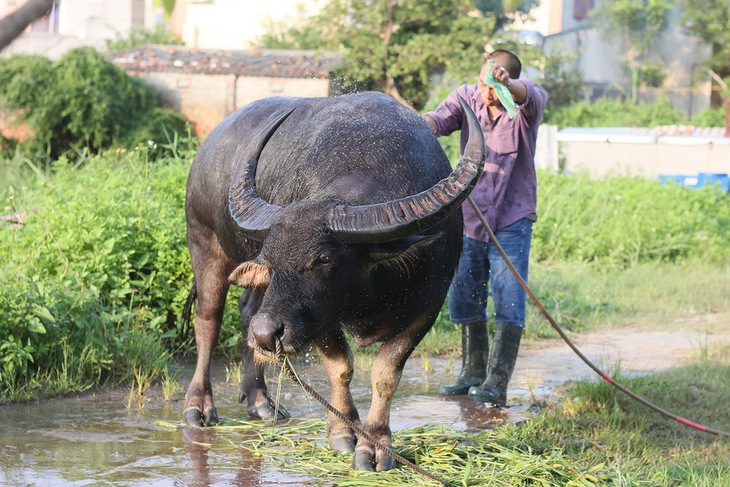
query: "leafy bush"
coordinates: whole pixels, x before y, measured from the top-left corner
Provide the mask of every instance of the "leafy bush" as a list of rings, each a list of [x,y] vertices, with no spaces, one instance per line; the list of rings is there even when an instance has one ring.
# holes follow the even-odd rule
[[[533,257],[540,261],[600,262],[627,265],[650,261],[675,261],[680,259],[693,258],[727,264],[730,259],[730,197],[714,188],[694,190],[675,185],[662,185],[658,181],[635,177],[608,177],[601,180],[591,179],[587,174],[563,175],[545,171],[539,173],[539,221],[534,228]]]
[[[51,161],[62,155],[73,157],[85,148],[95,152],[114,145],[131,148],[148,140],[163,143],[167,141],[161,137],[164,126],[168,133],[185,133],[185,121],[179,114],[160,108],[156,93],[140,79],[129,76],[93,48],[85,47],[71,50],[54,63],[40,56],[15,56],[0,60],[0,100],[5,111],[17,112],[20,121],[25,122],[32,132],[32,139],[23,146],[33,159],[44,157]]]
[[[726,123],[726,116],[724,108],[707,108],[696,115],[690,120],[690,124],[701,127],[725,127]]]
[[[578,54],[569,52],[565,48],[559,47],[544,56],[542,60],[542,78],[538,81],[545,89],[548,95],[548,101],[545,110],[544,118],[549,120],[551,112],[563,107],[569,107],[583,97],[584,80],[581,73],[573,67]]]
[[[92,158],[79,170],[64,159],[57,163],[52,177],[40,177],[27,190],[10,194],[4,204],[6,210],[31,210],[21,228],[0,227],[0,398],[30,397],[42,390],[44,394],[52,394],[59,386],[63,391],[83,389],[105,377],[124,378],[130,376],[132,367],[153,364],[153,359],[184,345],[190,334],[178,319],[191,282],[185,238],[183,204],[189,156],[156,164],[149,164],[146,148],[132,153],[120,152]],[[149,359],[142,365],[138,359],[141,342]]]
[[[141,145],[147,145],[149,157],[154,160],[164,156],[174,156],[173,149],[177,146],[176,141],[180,137],[185,136],[190,137],[190,131],[183,116],[172,110],[161,108],[154,108],[149,111],[144,119],[137,122],[119,141],[119,146],[131,149]]]
[[[127,35],[117,34],[115,39],[106,41],[108,50],[123,50],[151,44],[164,45],[183,45],[184,43],[181,39],[173,34],[169,33],[164,25],[158,24],[152,29],[132,29]]]
[[[576,127],[652,127],[686,122],[686,117],[681,113],[672,107],[668,100],[663,98],[652,104],[641,103],[635,104],[630,101],[606,98],[601,98],[591,102],[581,102],[558,108],[546,114],[545,122],[550,124],[557,125],[561,128],[569,126]]]

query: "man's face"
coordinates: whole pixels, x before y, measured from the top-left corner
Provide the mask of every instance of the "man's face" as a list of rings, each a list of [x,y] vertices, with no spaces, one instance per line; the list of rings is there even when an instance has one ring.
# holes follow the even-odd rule
[[[488,106],[501,106],[501,102],[500,102],[496,93],[492,86],[485,84],[483,80],[487,73],[488,64],[484,64],[481,70],[479,79],[478,84],[481,96],[484,103]]]

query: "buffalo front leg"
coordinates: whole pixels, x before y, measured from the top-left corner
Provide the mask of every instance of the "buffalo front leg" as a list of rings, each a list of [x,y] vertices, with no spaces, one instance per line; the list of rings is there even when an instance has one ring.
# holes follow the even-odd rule
[[[273,399],[269,396],[264,375],[264,364],[254,360],[254,352],[247,343],[248,331],[250,318],[258,311],[263,297],[262,293],[247,289],[242,294],[239,300],[239,307],[244,344],[242,354],[242,378],[239,396],[239,404],[247,399],[247,412],[252,419],[273,419],[276,413],[278,419],[285,419],[291,416],[281,404],[277,408]]]
[[[207,246],[205,251],[189,241],[197,296],[194,327],[197,356],[196,368],[186,394],[182,421],[193,426],[208,426],[219,421],[213,398],[212,387],[210,379],[210,363],[213,350],[217,343],[229,284],[226,278],[231,266],[222,258],[216,258],[215,245]]]
[[[397,335],[382,344],[372,364],[371,373],[372,398],[369,413],[363,425],[363,429],[382,445],[388,448],[392,446],[390,423],[391,400],[398,386],[406,360],[423,337],[430,326],[424,326],[425,321],[420,321],[412,324]],[[372,442],[362,437],[358,437],[353,464],[353,468],[360,470],[370,470],[383,471],[392,469],[396,461],[386,454],[383,450],[376,448]],[[429,323],[433,323],[433,315]]]
[[[351,394],[350,387],[354,369],[352,352],[341,330],[338,329],[323,339],[318,340],[316,344],[322,359],[324,368],[331,385],[331,404],[345,417],[354,423],[359,424],[359,416]],[[329,444],[335,450],[341,452],[351,452],[355,450],[356,437],[354,432],[349,425],[331,411],[328,416],[327,425]]]
[[[210,376],[210,364],[212,352],[218,339],[222,314],[222,304],[220,312],[209,308],[203,304],[204,301],[199,294],[195,322],[195,339],[197,351],[196,369],[186,394],[183,415],[183,422],[193,426],[207,426],[218,421],[217,412],[214,404]]]

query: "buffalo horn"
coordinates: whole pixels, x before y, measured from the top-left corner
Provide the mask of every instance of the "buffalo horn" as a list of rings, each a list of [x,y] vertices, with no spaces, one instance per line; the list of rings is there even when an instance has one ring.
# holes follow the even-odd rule
[[[375,243],[391,241],[420,233],[440,223],[466,199],[478,181],[484,165],[485,151],[483,133],[475,114],[466,102],[459,96],[459,101],[468,120],[469,137],[462,157],[451,174],[423,192],[384,203],[354,206],[350,205],[337,205],[332,209],[329,221],[330,230],[346,243]]]
[[[264,241],[268,231],[281,207],[267,202],[259,197],[256,190],[255,175],[259,156],[263,148],[276,130],[293,111],[293,108],[276,117],[249,145],[244,152],[233,174],[229,191],[229,211],[236,222],[245,232],[249,238],[259,241]]]

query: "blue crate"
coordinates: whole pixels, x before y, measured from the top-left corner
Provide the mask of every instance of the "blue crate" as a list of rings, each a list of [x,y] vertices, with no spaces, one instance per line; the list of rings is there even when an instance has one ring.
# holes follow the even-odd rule
[[[730,192],[730,177],[728,174],[718,173],[699,173],[699,182],[700,186],[717,186],[722,191],[726,193]]]
[[[716,173],[699,173],[695,175],[661,175],[657,178],[664,184],[678,184],[684,187],[694,189],[709,186],[717,186],[722,192],[730,193],[730,177],[728,174]]]
[[[699,175],[660,175],[658,179],[664,184],[678,184],[684,187],[691,188],[698,188],[699,182]]]

